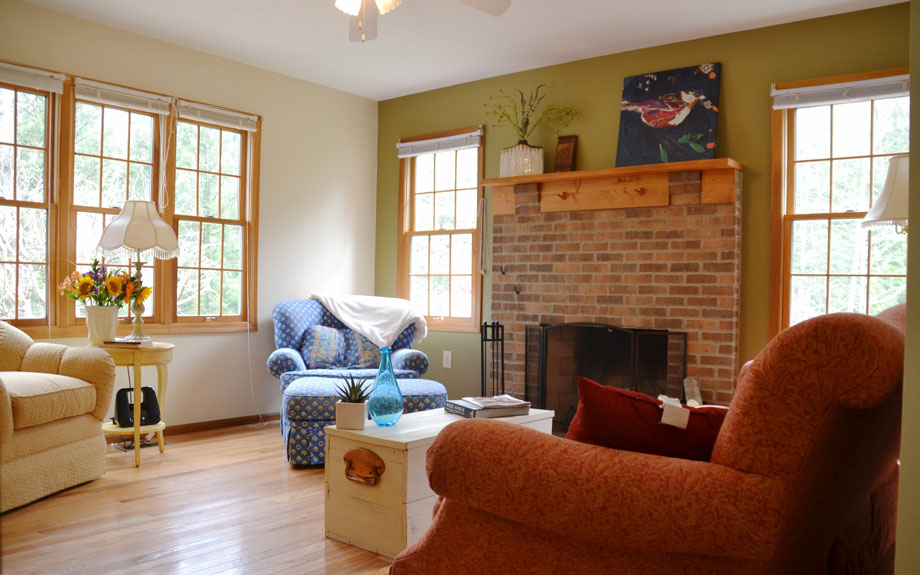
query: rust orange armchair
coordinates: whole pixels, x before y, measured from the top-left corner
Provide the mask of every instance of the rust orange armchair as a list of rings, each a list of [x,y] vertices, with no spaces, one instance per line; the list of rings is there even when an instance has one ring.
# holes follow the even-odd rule
[[[390,570],[393,575],[500,573],[504,574],[695,573],[884,573],[893,571],[904,340],[903,307],[875,317],[853,314],[834,314],[803,322],[781,333],[741,373],[732,404],[708,462],[668,458],[577,443],[497,421],[468,419],[446,427],[428,452],[428,470],[431,486],[440,497],[431,526],[423,538],[396,557]]]

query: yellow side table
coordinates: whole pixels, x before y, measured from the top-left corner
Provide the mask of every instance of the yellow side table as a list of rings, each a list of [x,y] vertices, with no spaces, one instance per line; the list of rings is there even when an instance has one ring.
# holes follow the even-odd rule
[[[134,424],[133,428],[120,427],[110,422],[103,422],[102,427],[103,432],[109,434],[134,435],[135,468],[140,466],[140,440],[141,434],[156,432],[159,446],[159,451],[164,453],[164,441],[163,430],[166,426],[163,416],[167,386],[168,366],[172,359],[172,353],[175,346],[169,343],[155,342],[151,347],[134,349],[101,347],[111,355],[116,366],[133,366],[133,379],[134,395],[133,418]],[[157,394],[161,418],[158,423],[151,425],[140,425],[141,416],[140,412],[142,392],[141,377],[141,366],[157,366],[158,381]]]

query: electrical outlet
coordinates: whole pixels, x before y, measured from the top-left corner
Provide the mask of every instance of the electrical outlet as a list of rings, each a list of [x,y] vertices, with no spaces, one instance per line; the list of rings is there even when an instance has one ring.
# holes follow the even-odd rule
[[[443,353],[443,360],[442,364],[444,369],[450,369],[452,365],[452,352],[444,350]]]

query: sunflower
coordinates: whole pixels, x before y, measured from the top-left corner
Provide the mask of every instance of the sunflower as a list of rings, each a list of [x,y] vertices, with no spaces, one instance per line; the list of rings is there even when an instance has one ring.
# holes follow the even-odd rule
[[[79,282],[76,287],[78,294],[78,298],[82,301],[91,296],[94,290],[94,279],[88,274],[84,274],[79,278]]]
[[[114,298],[122,293],[123,285],[123,277],[116,275],[108,277],[105,281],[105,285],[109,297]]]
[[[152,288],[148,287],[143,287],[136,295],[135,301],[139,303],[143,303],[152,293]]]
[[[128,301],[133,297],[135,288],[135,284],[133,281],[127,280],[124,285],[125,285],[125,300]]]

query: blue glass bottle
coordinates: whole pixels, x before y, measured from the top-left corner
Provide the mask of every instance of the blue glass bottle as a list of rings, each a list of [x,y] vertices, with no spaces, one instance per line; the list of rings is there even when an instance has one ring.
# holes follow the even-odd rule
[[[396,424],[403,412],[403,399],[394,374],[391,362],[391,347],[381,348],[381,362],[375,383],[368,400],[368,410],[374,422],[379,426],[391,426]]]

